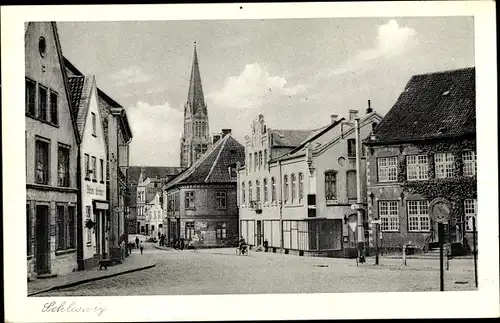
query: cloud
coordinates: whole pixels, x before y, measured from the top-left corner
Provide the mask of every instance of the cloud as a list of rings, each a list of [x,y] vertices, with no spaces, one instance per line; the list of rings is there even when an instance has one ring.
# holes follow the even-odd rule
[[[179,166],[180,138],[183,128],[183,113],[177,109],[171,107],[168,102],[158,105],[151,105],[145,102],[140,101],[127,110],[133,134],[133,139],[131,145],[131,165],[172,166]]]
[[[398,22],[393,19],[386,24],[382,25],[377,28],[377,37],[374,46],[360,51],[355,57],[350,59],[343,65],[331,71],[330,76],[333,75],[343,74],[354,70],[368,67],[367,64],[370,64],[374,60],[382,58],[388,58],[405,53],[410,50],[417,40],[417,33],[413,28],[399,26]]]
[[[146,83],[150,82],[153,78],[152,76],[142,71],[140,67],[136,66],[131,66],[131,67],[123,69],[110,76],[111,80],[113,81],[118,85],[134,84],[141,83]]]
[[[242,73],[238,76],[232,76],[227,79],[224,86],[220,91],[216,91],[208,94],[207,98],[213,101],[215,104],[238,109],[256,109],[278,97],[288,97],[303,93],[307,90],[307,85],[299,85],[291,87],[287,86],[288,82],[285,78],[277,75],[273,76],[265,69],[261,67],[258,63],[254,63],[246,65]]]

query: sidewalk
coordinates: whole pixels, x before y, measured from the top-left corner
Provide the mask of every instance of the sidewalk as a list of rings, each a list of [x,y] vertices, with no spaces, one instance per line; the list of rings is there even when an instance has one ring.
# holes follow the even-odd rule
[[[151,268],[156,265],[148,258],[137,254],[132,254],[123,260],[122,264],[111,266],[106,270],[101,270],[97,267],[87,270],[74,272],[66,275],[48,279],[37,279],[31,282],[28,282],[28,296],[33,296],[47,291],[69,287],[93,281],[99,280],[137,271]]]

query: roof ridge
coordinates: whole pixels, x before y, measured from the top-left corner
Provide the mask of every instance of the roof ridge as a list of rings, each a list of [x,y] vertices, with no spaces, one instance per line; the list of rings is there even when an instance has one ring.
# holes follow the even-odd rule
[[[215,160],[214,161],[208,174],[204,181],[205,182],[207,182],[214,169],[217,164],[221,154],[225,146],[229,136],[227,134],[224,139],[223,137],[223,143],[221,144],[222,146],[219,151]]]
[[[455,68],[457,69],[447,70],[443,70],[439,71],[429,72],[418,74],[413,75],[413,77],[421,76],[425,76],[441,74],[446,74],[463,71],[466,70],[470,70],[475,69],[475,66],[470,66],[472,67]]]

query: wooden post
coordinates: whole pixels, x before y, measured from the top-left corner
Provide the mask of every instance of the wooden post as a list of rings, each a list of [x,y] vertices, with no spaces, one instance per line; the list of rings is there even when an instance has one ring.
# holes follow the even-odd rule
[[[478,283],[477,266],[477,258],[476,239],[476,220],[474,216],[472,217],[473,235],[473,250],[474,266],[475,284],[476,287],[478,287]]]
[[[440,259],[440,291],[444,291],[444,280],[443,261],[443,250],[444,230],[443,225],[442,223],[438,223],[438,235],[439,239]]]

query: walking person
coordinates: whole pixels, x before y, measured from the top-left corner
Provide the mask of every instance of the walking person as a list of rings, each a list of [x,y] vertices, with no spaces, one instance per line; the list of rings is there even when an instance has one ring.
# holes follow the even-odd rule
[[[269,246],[268,241],[266,238],[263,244],[263,245],[265,252],[268,252],[268,248]]]
[[[139,239],[136,235],[135,241],[136,245],[136,248],[139,248]]]
[[[142,256],[143,253],[144,247],[143,241],[141,241],[139,245],[140,251]]]

